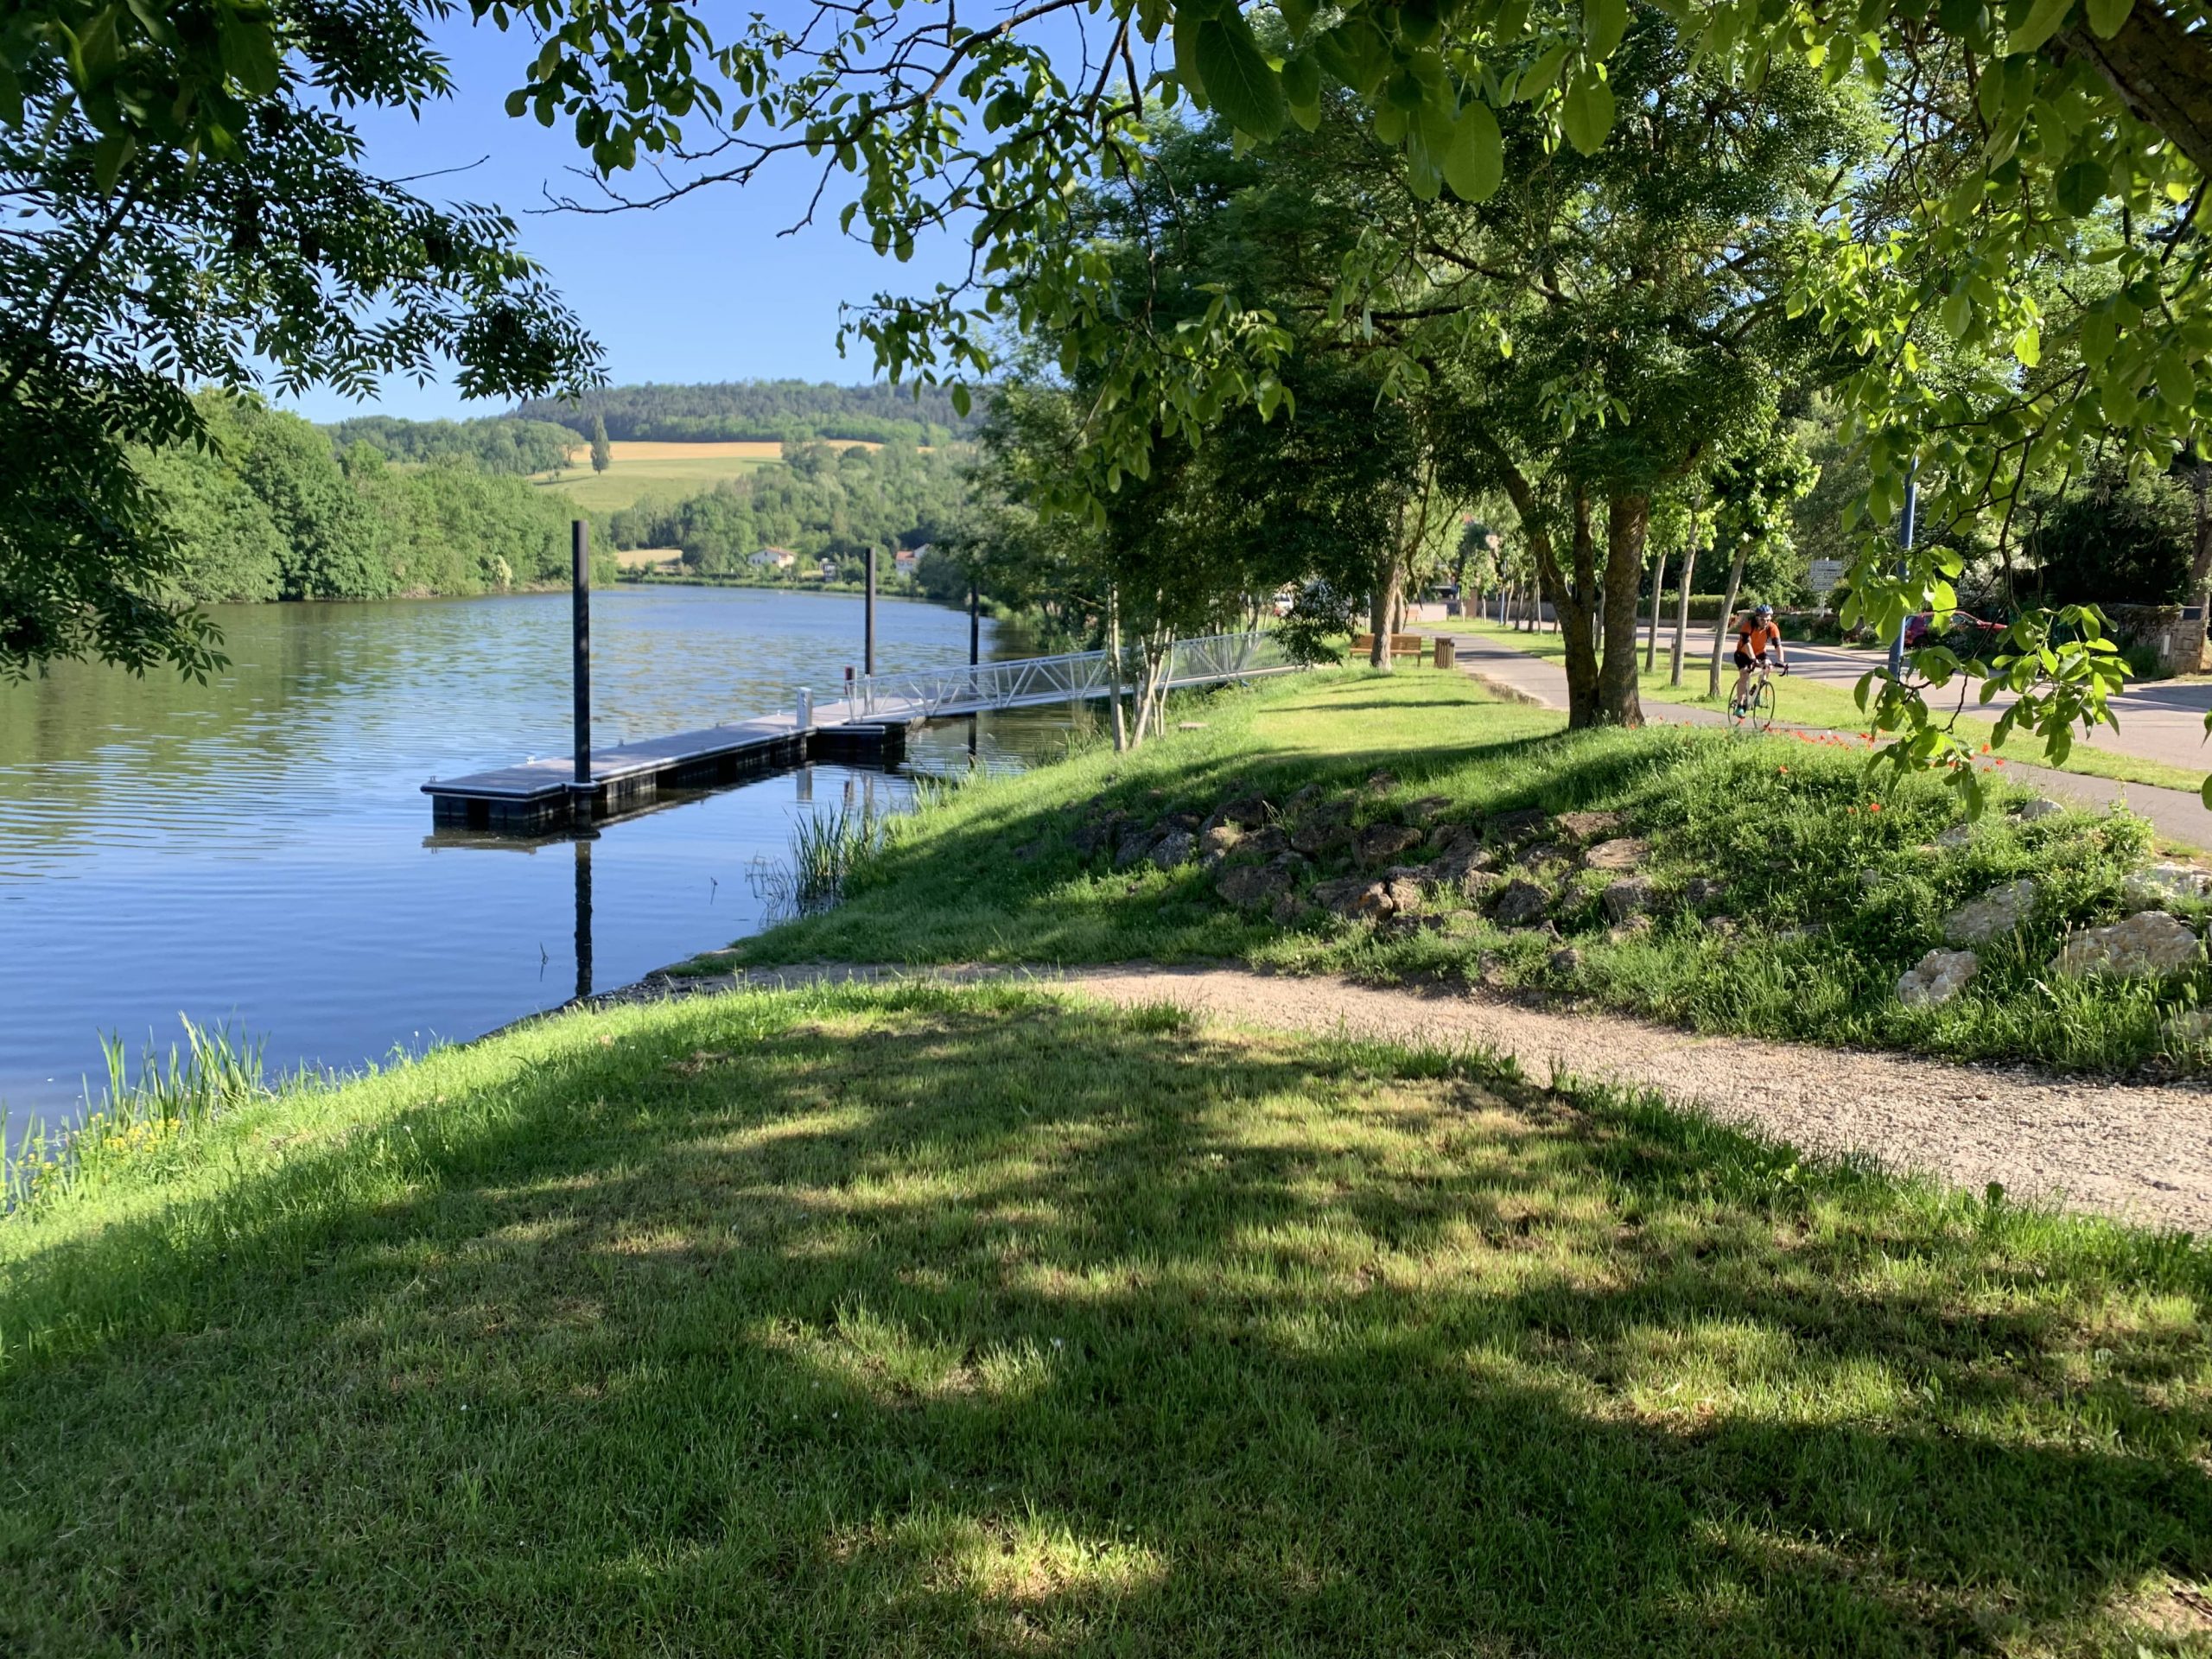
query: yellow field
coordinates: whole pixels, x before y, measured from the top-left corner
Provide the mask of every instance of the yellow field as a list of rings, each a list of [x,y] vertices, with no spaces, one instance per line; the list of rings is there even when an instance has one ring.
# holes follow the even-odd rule
[[[606,474],[594,474],[589,467],[589,444],[580,443],[570,452],[570,467],[557,474],[540,474],[531,481],[542,487],[560,491],[588,514],[606,514],[632,505],[646,493],[676,498],[711,489],[721,483],[782,459],[779,442],[616,442],[610,445],[613,461]]]
[[[673,569],[680,564],[681,550],[675,548],[639,548],[635,549],[617,549],[615,556],[619,567],[626,570],[639,569]]]
[[[782,445],[777,442],[730,441],[693,442],[612,442],[611,465],[605,474],[594,474],[589,467],[589,443],[579,442],[569,453],[569,466],[563,473],[537,474],[531,481],[540,487],[561,491],[588,515],[604,515],[630,505],[646,494],[677,498],[709,490],[726,480],[782,460]],[[880,443],[826,439],[834,450],[856,446],[871,450],[880,449]]]

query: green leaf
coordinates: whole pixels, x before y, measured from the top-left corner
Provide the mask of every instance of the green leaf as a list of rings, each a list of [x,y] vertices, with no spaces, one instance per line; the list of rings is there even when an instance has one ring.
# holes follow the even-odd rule
[[[1442,177],[1427,144],[1417,141],[1408,144],[1407,153],[1407,174],[1408,188],[1418,200],[1427,201],[1434,200],[1440,193]]]
[[[2014,354],[2022,365],[2031,369],[2038,365],[2040,359],[2040,332],[2032,327],[2023,330],[2015,336],[2012,343]]]
[[[1294,40],[1302,39],[1309,28],[1316,13],[1314,0],[1278,0],[1278,8]]]
[[[1563,41],[1555,44],[1541,54],[1523,73],[1517,83],[1515,96],[1518,100],[1533,102],[1551,88],[1572,48],[1571,43]]]
[[[2087,0],[2086,14],[2092,30],[2099,39],[2111,39],[2120,29],[2132,12],[2133,0]]]
[[[1624,35],[1629,19],[1628,0],[1584,0],[1583,12],[1584,39],[1592,60],[1602,60],[1611,54]]]
[[[2008,55],[2018,55],[2031,52],[2041,47],[2059,28],[2072,8],[2075,0],[2035,0],[2026,16],[2017,29],[2008,31],[2006,48]]]
[[[1483,202],[1494,194],[1503,179],[1502,141],[1496,115],[1485,103],[1472,101],[1461,111],[1452,128],[1450,143],[1441,157],[1443,175],[1455,194],[1468,202]]]
[[[2154,371],[2160,397],[2177,418],[2183,416],[2193,406],[2196,396],[2195,378],[2185,354],[2178,346],[2169,346],[2160,353]]]
[[[1320,114],[1321,78],[1319,65],[1312,54],[1303,52],[1293,54],[1284,64],[1281,78],[1285,99],[1292,116],[1309,132],[1318,126]]]
[[[971,397],[968,387],[963,384],[956,384],[950,390],[950,397],[956,412],[963,419],[969,415],[971,404]]]
[[[1197,40],[1203,21],[1192,10],[1178,7],[1173,16],[1173,37],[1175,79],[1201,111],[1210,107],[1198,62]]]
[[[1210,103],[1234,125],[1257,138],[1272,139],[1281,132],[1287,112],[1282,80],[1268,65],[1242,14],[1231,10],[1218,19],[1207,19],[1198,25],[1193,61]]]
[[[1580,71],[1566,94],[1561,105],[1561,125],[1571,143],[1584,156],[1593,155],[1602,145],[1615,118],[1615,101],[1611,87],[1591,69]]]
[[[222,12],[218,46],[224,71],[249,97],[264,97],[274,92],[281,77],[281,59],[273,32],[265,19],[243,17],[236,9]]]
[[[2061,170],[2055,182],[2055,196],[2060,207],[2072,217],[2084,217],[2094,212],[2109,188],[2109,174],[2103,163],[2093,158],[2075,162]]]
[[[112,190],[122,170],[137,151],[137,141],[129,132],[117,131],[105,136],[94,148],[92,158],[96,186],[104,194]]]

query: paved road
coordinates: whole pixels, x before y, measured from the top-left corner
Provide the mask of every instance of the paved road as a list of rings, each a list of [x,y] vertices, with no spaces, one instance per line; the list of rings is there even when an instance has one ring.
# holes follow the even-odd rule
[[[2204,719],[2212,709],[2212,683],[2147,683],[2126,690],[2113,703],[2120,726],[2077,741],[2111,753],[2131,754],[2195,770],[2212,772],[2212,746],[2208,746]],[[1880,652],[1792,643],[1786,648],[1793,675],[1849,689],[1885,659]],[[1985,707],[1978,703],[1979,687],[1968,691],[1968,712],[1993,717],[2011,704],[2012,697],[2002,693]]]
[[[2212,849],[2212,817],[2196,793],[2015,764],[2005,770],[2012,780],[2060,799],[2098,807],[2121,803],[2151,821],[2163,836],[2193,848]],[[1534,657],[1497,638],[1463,633],[1455,636],[1460,668],[1486,683],[1543,707],[1565,707],[1565,671],[1557,663]],[[2190,694],[2199,701],[2193,716],[2187,703],[2170,695],[2163,713],[2171,728],[2194,717],[2197,738],[2202,738],[2202,708],[2212,705],[2212,685],[2146,686],[2128,693],[2130,732],[2152,725],[2151,700],[2161,694]],[[1646,693],[1643,701],[1649,718],[1679,723],[1716,726],[1725,720],[1719,710],[1694,705],[1669,703]],[[1817,674],[1844,673],[1858,653],[1814,647],[1791,646],[1793,663],[1802,652],[1819,651],[1824,658],[1840,659],[1814,671]],[[2206,764],[2206,757],[2200,755],[2177,764]],[[1691,683],[1700,691],[1704,682],[1701,674]]]

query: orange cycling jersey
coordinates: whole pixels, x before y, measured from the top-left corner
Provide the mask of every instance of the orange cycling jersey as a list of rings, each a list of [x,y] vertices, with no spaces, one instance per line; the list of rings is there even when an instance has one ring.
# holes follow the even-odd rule
[[[1754,658],[1781,642],[1779,626],[1771,621],[1762,623],[1753,620],[1745,622],[1739,631],[1738,647]]]

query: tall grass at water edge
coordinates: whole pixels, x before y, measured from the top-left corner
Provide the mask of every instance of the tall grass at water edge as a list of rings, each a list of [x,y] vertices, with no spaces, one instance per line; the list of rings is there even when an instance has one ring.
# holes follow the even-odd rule
[[[265,1039],[234,1035],[226,1026],[207,1027],[181,1015],[185,1041],[159,1053],[149,1042],[137,1057],[135,1076],[129,1051],[119,1034],[99,1039],[105,1075],[104,1091],[95,1105],[86,1084],[87,1113],[73,1124],[29,1119],[19,1145],[9,1133],[6,1114],[0,1109],[0,1209],[10,1213],[35,1208],[43,1201],[87,1185],[98,1185],[125,1160],[143,1154],[232,1109],[275,1094],[265,1071]]]
[[[794,829],[791,843],[792,908],[801,915],[828,908],[838,900],[852,873],[881,850],[888,837],[891,812],[869,796],[856,803],[847,803],[800,819]]]
[[[852,882],[880,857],[894,839],[899,822],[929,813],[950,803],[971,780],[968,775],[955,773],[917,773],[911,777],[911,802],[903,809],[884,805],[872,795],[802,818],[792,833],[787,883],[770,882],[782,888],[783,908],[796,915],[815,914],[832,907],[842,898]]]

